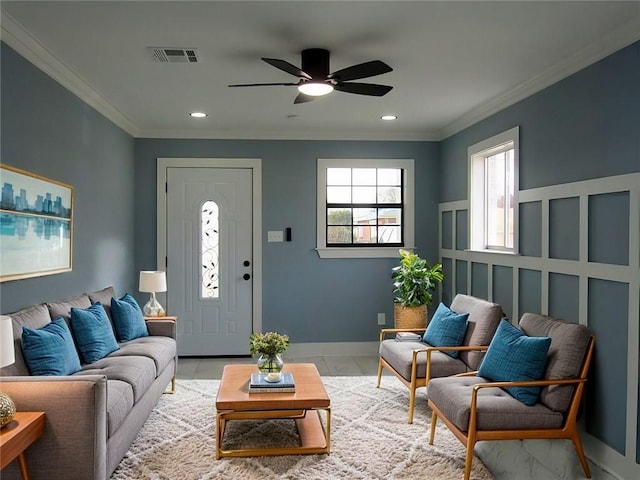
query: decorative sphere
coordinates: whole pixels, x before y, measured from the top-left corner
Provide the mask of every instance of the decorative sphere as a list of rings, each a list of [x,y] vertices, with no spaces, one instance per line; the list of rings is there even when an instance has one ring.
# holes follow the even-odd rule
[[[0,428],[6,425],[12,421],[15,415],[16,411],[15,405],[11,398],[7,394],[0,392]]]

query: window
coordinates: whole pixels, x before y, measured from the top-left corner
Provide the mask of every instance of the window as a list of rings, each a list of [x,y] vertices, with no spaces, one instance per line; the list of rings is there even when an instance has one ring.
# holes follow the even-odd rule
[[[414,239],[413,211],[413,160],[318,159],[318,253],[322,258],[351,257],[397,257],[399,248],[412,248]]]
[[[219,212],[218,205],[212,201],[205,201],[202,206],[201,213],[201,276],[202,280],[201,285],[201,298],[206,299],[219,298]]]
[[[516,127],[484,141],[469,147],[470,183],[470,246],[472,250],[479,250],[509,253],[517,253],[517,238],[518,204],[517,200],[518,184],[519,127]]]

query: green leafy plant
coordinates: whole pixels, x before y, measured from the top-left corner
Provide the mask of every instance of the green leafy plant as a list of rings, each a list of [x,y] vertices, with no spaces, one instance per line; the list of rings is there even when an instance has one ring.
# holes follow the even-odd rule
[[[429,306],[432,301],[432,293],[436,287],[444,278],[441,263],[430,267],[427,262],[416,254],[400,248],[400,265],[392,268],[392,278],[394,281],[394,303],[407,307],[419,306],[424,304]]]
[[[252,355],[267,355],[269,356],[283,353],[287,348],[289,344],[289,337],[286,335],[279,334],[275,332],[269,332],[265,333],[254,333],[250,335],[250,351]]]

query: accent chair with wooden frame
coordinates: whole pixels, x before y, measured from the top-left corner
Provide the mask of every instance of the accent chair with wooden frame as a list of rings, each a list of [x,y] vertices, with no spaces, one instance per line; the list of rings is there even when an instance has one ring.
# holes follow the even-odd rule
[[[469,480],[475,444],[479,441],[525,439],[570,439],[574,445],[586,477],[592,478],[576,425],[577,417],[596,340],[585,326],[563,322],[546,316],[525,313],[520,322],[520,328],[528,336],[552,338],[542,380],[507,382],[494,382],[478,376],[473,372],[449,378],[434,379],[428,386],[428,405],[433,410],[429,443],[433,444],[435,435],[437,419],[441,419],[449,429],[466,447],[465,480]],[[502,388],[536,386],[542,387],[537,402],[531,406],[527,406],[513,397]]]
[[[392,338],[384,338],[399,332],[411,332],[423,334],[426,329],[382,329],[380,333],[379,362],[377,381],[377,387],[380,387],[382,373],[385,368],[395,375],[409,390],[409,400],[408,423],[413,424],[416,390],[427,385],[432,378],[449,376],[477,370],[503,315],[503,311],[500,305],[468,295],[457,294],[449,307],[456,313],[468,313],[468,326],[461,346],[451,347],[436,347],[422,341],[411,341],[399,342]],[[460,352],[458,358],[454,358],[444,352],[455,351]]]

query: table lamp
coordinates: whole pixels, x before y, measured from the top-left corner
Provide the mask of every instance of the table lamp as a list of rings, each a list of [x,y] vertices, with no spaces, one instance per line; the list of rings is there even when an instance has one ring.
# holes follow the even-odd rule
[[[148,292],[151,294],[148,302],[144,305],[143,310],[144,315],[147,316],[157,317],[165,315],[165,310],[157,300],[155,294],[158,292],[167,292],[166,272],[162,271],[141,271],[139,279],[139,291],[144,292]]]
[[[13,329],[10,316],[0,315],[0,367],[4,367],[13,364],[15,360]],[[13,419],[16,412],[15,405],[11,398],[6,394],[0,391],[0,428],[10,423]]]

